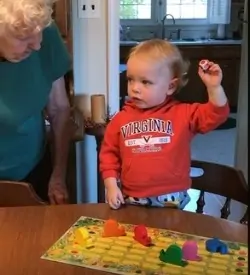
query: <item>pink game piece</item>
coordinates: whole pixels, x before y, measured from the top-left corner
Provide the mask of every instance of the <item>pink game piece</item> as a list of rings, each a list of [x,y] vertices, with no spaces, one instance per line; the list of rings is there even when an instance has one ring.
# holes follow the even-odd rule
[[[194,241],[186,241],[183,245],[182,247],[183,259],[189,261],[201,261],[201,257],[199,256],[198,255],[198,246],[196,242]]]
[[[199,63],[199,65],[203,71],[207,71],[208,70],[210,66],[209,65],[209,61],[207,60],[201,60]]]

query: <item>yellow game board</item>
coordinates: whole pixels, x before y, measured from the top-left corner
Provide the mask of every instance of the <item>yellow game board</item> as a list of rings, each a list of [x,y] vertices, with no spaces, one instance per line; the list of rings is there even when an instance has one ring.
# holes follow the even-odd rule
[[[183,275],[219,275],[248,274],[248,246],[244,244],[227,242],[230,254],[224,255],[207,252],[205,248],[205,242],[208,238],[197,236],[184,234],[163,229],[151,228],[147,228],[149,234],[153,240],[154,246],[146,247],[140,244],[133,239],[133,233],[134,225],[124,224],[127,234],[126,236],[119,237],[103,238],[102,235],[104,220],[97,219],[83,216],[41,257],[43,259],[105,271],[120,274],[136,274],[155,275],[164,274],[168,275],[172,274]],[[187,240],[195,240],[198,244],[199,249],[198,254],[202,257],[202,261],[198,262],[188,262],[187,266],[181,267],[159,261],[159,253],[161,249],[166,249],[169,245],[174,244],[181,245]],[[74,233],[76,229],[82,227],[88,230],[91,242],[84,246],[76,243]]]

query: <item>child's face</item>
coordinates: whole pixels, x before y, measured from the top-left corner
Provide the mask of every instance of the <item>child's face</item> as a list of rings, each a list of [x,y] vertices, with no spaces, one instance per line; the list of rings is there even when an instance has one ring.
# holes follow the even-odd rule
[[[154,62],[150,60],[144,56],[140,55],[141,56],[133,56],[128,60],[127,65],[128,91],[128,95],[138,108],[150,108],[159,105],[165,101],[166,97],[174,92],[175,88],[174,82],[171,72],[166,65],[163,65],[158,62]]]

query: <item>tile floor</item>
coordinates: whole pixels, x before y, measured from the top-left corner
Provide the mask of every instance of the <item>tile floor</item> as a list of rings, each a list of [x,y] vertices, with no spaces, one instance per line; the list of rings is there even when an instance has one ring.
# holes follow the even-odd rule
[[[195,159],[213,162],[234,166],[234,153],[236,134],[236,128],[232,129],[224,130],[216,130],[204,135],[197,135],[194,139],[192,143],[192,158]],[[224,198],[222,197],[210,194],[206,194],[205,197],[206,204],[204,208],[205,213],[215,216],[220,217],[220,210],[222,207],[224,202]],[[246,207],[238,202],[232,201],[231,208],[231,213],[228,220],[236,221],[240,220],[244,214]],[[185,210],[194,212],[196,208],[196,202],[200,193],[196,190],[189,190],[189,194],[192,198],[190,203],[186,206]],[[231,115],[234,117],[236,115]]]

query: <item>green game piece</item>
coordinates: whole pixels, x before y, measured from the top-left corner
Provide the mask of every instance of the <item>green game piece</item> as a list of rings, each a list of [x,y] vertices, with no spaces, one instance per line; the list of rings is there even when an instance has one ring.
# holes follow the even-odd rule
[[[172,245],[170,245],[164,252],[163,248],[160,252],[159,259],[163,262],[175,265],[184,267],[188,264],[187,262],[182,260],[183,255],[182,254],[182,250],[178,245],[174,244]]]

